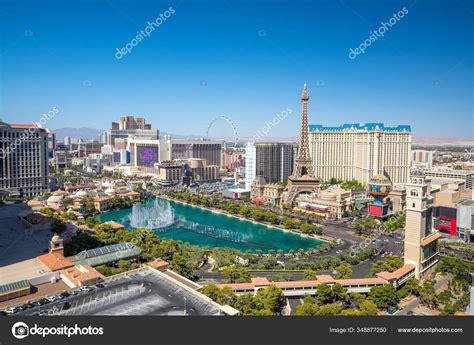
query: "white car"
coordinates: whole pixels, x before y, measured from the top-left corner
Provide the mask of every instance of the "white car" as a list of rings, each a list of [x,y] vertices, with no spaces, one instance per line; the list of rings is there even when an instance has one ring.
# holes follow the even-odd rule
[[[10,307],[8,308],[4,311],[8,314],[14,314],[20,311],[20,308],[18,307]]]
[[[45,298],[51,302],[53,302],[57,300],[57,297],[55,296],[49,296]]]

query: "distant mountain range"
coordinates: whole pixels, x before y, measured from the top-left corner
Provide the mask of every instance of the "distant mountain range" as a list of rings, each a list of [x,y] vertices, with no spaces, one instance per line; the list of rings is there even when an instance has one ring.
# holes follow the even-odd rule
[[[66,135],[72,138],[80,138],[86,140],[97,140],[102,132],[102,130],[87,127],[75,128],[71,128],[60,128],[52,131],[57,134],[56,135],[57,140],[63,140]],[[439,138],[433,137],[413,136],[413,144],[417,145],[448,146],[474,146],[474,140],[454,138]],[[262,137],[260,141],[266,141],[270,142],[275,141],[296,141],[299,139],[295,136],[292,137],[282,138]],[[172,138],[179,139],[199,139],[201,136],[193,135],[186,135],[170,134]],[[243,141],[252,140],[251,137],[238,138]],[[231,141],[234,139],[230,137],[228,138],[220,138],[218,139]],[[160,132],[161,136],[169,133]]]
[[[457,138],[450,138],[428,137],[423,137],[413,136],[412,143],[416,145],[442,146],[474,146],[474,140],[465,139]]]
[[[100,135],[102,131],[100,130],[86,127],[76,128],[72,128],[66,127],[68,128],[61,128],[52,130],[56,135],[56,140],[64,140],[64,137],[68,136],[72,138],[80,138],[86,140],[98,140]]]

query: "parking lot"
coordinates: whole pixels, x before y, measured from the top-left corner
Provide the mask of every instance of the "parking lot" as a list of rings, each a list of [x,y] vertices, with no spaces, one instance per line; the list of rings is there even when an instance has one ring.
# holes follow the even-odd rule
[[[91,287],[91,291],[73,290],[73,295],[51,302],[15,313],[15,315],[63,315],[67,316],[80,315],[219,315],[219,308],[215,305],[147,268],[130,274],[121,275],[111,280],[106,280],[103,287]]]

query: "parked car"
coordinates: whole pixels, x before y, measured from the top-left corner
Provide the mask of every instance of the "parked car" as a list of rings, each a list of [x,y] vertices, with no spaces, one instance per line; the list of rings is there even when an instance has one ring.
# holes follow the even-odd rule
[[[36,306],[40,306],[44,305],[44,303],[40,298],[40,300],[34,301],[32,303],[36,308]]]
[[[21,305],[17,307],[19,310],[19,311],[23,311],[27,309],[27,305],[26,304],[22,304],[24,305]]]
[[[14,314],[20,311],[20,308],[16,307],[10,307],[5,310],[6,313],[12,315],[10,314]]]
[[[80,289],[82,291],[89,292],[93,290],[91,287],[87,286],[81,286]]]
[[[57,297],[55,296],[49,296],[45,298],[50,302],[53,302],[57,300]]]
[[[70,296],[70,294],[66,291],[60,294],[63,298],[66,298]]]
[[[105,285],[101,283],[94,285],[98,288],[105,288]]]
[[[63,310],[67,310],[71,308],[71,304],[69,302],[65,302],[63,305]]]

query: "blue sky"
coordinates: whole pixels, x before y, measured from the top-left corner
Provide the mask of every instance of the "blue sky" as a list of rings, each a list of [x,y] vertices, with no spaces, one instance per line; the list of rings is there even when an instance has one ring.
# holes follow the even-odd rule
[[[37,121],[55,105],[60,112],[46,124],[49,128],[72,127],[106,128],[122,114],[145,116],[155,128],[170,133],[204,135],[209,122],[216,116],[226,115],[236,123],[240,136],[250,136],[288,107],[294,111],[269,134],[273,137],[292,137],[298,132],[299,99],[303,82],[308,81],[310,96],[310,123],[334,125],[350,122],[384,122],[389,125],[410,124],[416,136],[474,138],[473,108],[474,4],[469,0],[342,1],[256,1],[237,0],[207,1],[188,0],[176,1],[41,1],[3,0],[0,5],[0,118],[9,123]],[[176,12],[120,60],[115,58],[116,49],[124,46],[171,5]],[[350,48],[355,48],[404,6],[409,12],[354,60],[348,57]],[[211,136],[230,135],[231,131],[222,122],[213,128]]]

